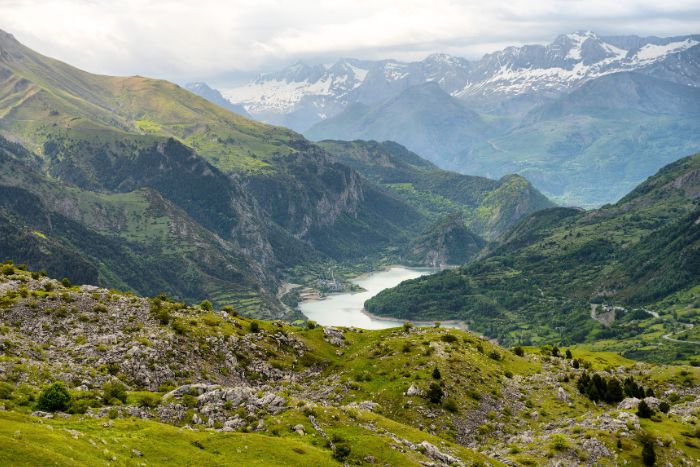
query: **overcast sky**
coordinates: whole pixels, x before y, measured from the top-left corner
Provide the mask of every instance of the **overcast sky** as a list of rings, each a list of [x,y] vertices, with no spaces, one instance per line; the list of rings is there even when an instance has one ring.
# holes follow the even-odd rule
[[[700,33],[700,0],[492,0],[468,1],[429,0],[354,0],[350,1],[312,0],[179,0],[0,0],[0,27],[34,49],[92,72],[120,75],[138,74],[184,82],[197,79],[219,81],[240,71],[273,70],[300,60],[319,58],[326,60],[336,57],[419,59],[433,52],[443,52],[474,58],[509,45],[550,42],[557,34],[589,29],[602,34],[674,35]]]

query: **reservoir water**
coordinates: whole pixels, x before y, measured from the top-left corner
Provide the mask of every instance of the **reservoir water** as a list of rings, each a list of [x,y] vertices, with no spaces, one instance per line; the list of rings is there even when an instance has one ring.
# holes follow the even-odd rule
[[[364,288],[363,292],[332,294],[321,300],[308,301],[300,303],[299,307],[302,313],[309,319],[326,326],[352,326],[365,329],[381,329],[403,325],[404,320],[387,320],[373,318],[363,312],[363,306],[365,301],[387,288],[393,287],[406,280],[437,272],[435,269],[421,268],[411,268],[400,266],[394,266],[389,269],[370,273],[359,277],[350,281]]]

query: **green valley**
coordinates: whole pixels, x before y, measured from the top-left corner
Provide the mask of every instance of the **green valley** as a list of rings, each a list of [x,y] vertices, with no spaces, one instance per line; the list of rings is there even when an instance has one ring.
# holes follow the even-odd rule
[[[217,106],[169,82],[139,77],[114,77],[92,74],[39,54],[2,32],[0,40],[0,182],[7,190],[1,224],[13,240],[2,245],[4,255],[61,277],[153,295],[163,291],[189,303],[208,297],[220,306],[231,304],[250,316],[296,319],[301,315],[278,302],[277,290],[284,279],[329,263],[344,271],[400,260],[414,238],[422,234],[420,252],[428,252],[442,238],[429,235],[447,216],[462,211],[469,229],[488,238],[499,235],[521,216],[551,204],[519,176],[498,181],[443,173],[411,153],[407,157],[426,170],[419,178],[433,187],[423,187],[417,178],[410,187],[402,181],[394,188],[344,158],[330,154],[331,146],[316,146],[290,130],[258,123]],[[411,256],[416,264],[431,264],[434,257],[423,253]],[[460,186],[454,197],[444,191],[456,176]],[[380,148],[406,157],[408,150],[386,146]],[[483,243],[476,237],[470,255]],[[40,213],[28,211],[30,205],[40,206]],[[406,195],[415,185],[419,192]]]
[[[700,154],[669,164],[617,203],[591,211],[562,208],[547,209],[531,215],[518,224],[484,255],[459,269],[407,282],[368,301],[366,305],[371,312],[406,319],[463,319],[473,328],[509,345],[560,342],[571,343],[593,342],[596,349],[612,348],[632,357],[662,361],[693,361],[699,350],[688,336],[699,321],[697,296],[694,292],[698,276],[698,235]],[[672,338],[678,331],[680,339]]]

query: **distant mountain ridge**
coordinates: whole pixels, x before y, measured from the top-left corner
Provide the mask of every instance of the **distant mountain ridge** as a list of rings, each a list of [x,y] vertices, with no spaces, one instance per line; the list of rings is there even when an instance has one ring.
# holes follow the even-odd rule
[[[279,72],[263,74],[248,84],[221,88],[222,95],[231,102],[244,106],[255,118],[272,123],[283,124],[302,132],[317,122],[332,116],[353,103],[373,104],[396,95],[409,87],[428,82],[436,82],[449,94],[489,108],[503,100],[525,95],[552,97],[573,89],[591,79],[622,71],[639,71],[686,85],[700,85],[699,62],[695,59],[680,59],[689,66],[678,66],[678,55],[700,44],[700,34],[665,38],[654,37],[620,36],[601,37],[590,31],[559,35],[551,44],[513,47],[485,55],[481,60],[472,61],[444,54],[433,54],[418,62],[402,62],[394,60],[375,61],[351,59],[341,59],[331,65],[310,65],[300,62]]]
[[[667,163],[700,149],[700,120],[697,116],[697,91],[700,87],[700,34],[672,37],[605,36],[586,31],[558,36],[551,44],[513,47],[485,55],[481,60],[472,61],[437,53],[417,62],[341,60],[331,66],[297,64],[281,72],[262,75],[251,84],[222,89],[223,96],[246,107],[254,118],[296,128],[314,140],[326,139],[395,141],[446,169],[495,179],[514,172],[528,178],[549,197],[562,204],[595,207],[616,200]]]

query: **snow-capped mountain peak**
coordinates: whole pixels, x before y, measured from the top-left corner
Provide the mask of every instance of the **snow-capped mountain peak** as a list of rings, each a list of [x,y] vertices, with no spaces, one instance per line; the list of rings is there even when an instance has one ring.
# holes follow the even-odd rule
[[[626,36],[602,37],[591,31],[578,31],[558,36],[551,44],[510,47],[484,56],[480,61],[472,61],[442,53],[432,54],[418,62],[404,62],[393,60],[367,61],[345,58],[328,65],[311,65],[299,62],[278,72],[264,74],[246,85],[221,89],[222,95],[232,102],[243,105],[248,112],[266,122],[286,125],[301,131],[322,119],[334,115],[353,103],[372,104],[397,95],[408,87],[434,81],[453,96],[465,99],[505,99],[517,95],[555,96],[600,76],[623,71],[633,71],[654,74],[654,70],[683,52],[694,50],[700,42],[700,35],[669,38]],[[700,85],[699,66],[696,52],[689,65],[675,64],[659,71],[665,78],[692,85]]]

